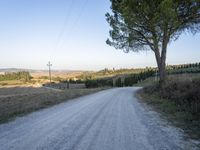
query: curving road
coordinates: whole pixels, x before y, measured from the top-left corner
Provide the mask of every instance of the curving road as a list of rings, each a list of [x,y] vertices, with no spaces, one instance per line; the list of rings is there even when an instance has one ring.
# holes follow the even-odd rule
[[[136,97],[134,97],[134,93],[139,88],[117,88],[115,89],[111,89],[75,99],[49,108],[38,111],[24,117],[18,118],[14,121],[9,123],[0,125],[0,150],[81,150],[168,150],[191,149],[196,149],[192,143],[187,141],[184,138],[183,134],[180,130],[169,125],[165,121],[160,118],[158,114],[143,104],[139,103]]]

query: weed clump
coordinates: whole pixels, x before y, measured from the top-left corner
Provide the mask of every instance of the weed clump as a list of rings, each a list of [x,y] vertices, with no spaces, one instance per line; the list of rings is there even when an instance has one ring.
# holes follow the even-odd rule
[[[175,104],[183,110],[187,111],[191,111],[193,113],[200,113],[200,79],[191,79],[185,78],[187,79],[181,78],[168,78],[163,84],[159,84],[159,83],[144,88],[144,92],[145,92],[149,94],[154,94],[158,96],[163,99],[167,99],[167,100],[175,102]]]

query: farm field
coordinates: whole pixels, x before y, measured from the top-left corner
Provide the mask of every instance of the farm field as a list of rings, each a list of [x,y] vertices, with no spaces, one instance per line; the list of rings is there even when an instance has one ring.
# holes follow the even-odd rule
[[[48,88],[41,87],[35,88],[37,87],[14,87],[10,88],[0,88],[0,122],[4,122],[14,118],[17,116],[23,115],[33,111],[60,103],[67,100],[99,91],[103,89],[104,88],[88,89],[72,89],[60,90]]]
[[[4,81],[0,81],[0,87],[4,87],[2,86],[6,87],[11,86],[15,86],[26,85],[28,85],[23,82],[19,80],[6,80]]]
[[[52,71],[52,77],[68,78],[71,78],[82,75],[83,73],[83,71]],[[36,71],[34,72],[30,72],[31,76],[35,77],[33,78],[47,77],[49,76],[49,72],[47,71]]]
[[[14,87],[0,88],[0,97],[8,97],[17,96],[26,95],[35,94],[42,93],[53,92],[54,90],[49,89],[41,87],[35,88],[37,87],[23,87],[17,86],[19,87]]]

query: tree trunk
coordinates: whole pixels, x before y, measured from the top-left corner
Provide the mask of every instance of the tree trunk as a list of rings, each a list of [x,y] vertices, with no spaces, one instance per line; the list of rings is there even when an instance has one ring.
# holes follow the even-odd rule
[[[154,40],[154,47],[155,49],[153,50],[155,54],[156,60],[157,63],[160,76],[160,83],[163,84],[161,83],[165,82],[166,76],[166,59],[167,49],[167,45],[169,41],[169,37],[167,33],[168,32],[167,29],[168,26],[166,22],[164,29],[163,35],[162,46],[161,53],[160,51],[160,47],[159,49],[158,43],[155,37]],[[156,37],[156,35],[153,36]]]
[[[161,61],[160,76],[160,80],[161,84],[163,82],[165,82],[166,76],[166,58],[167,46],[169,39],[168,41],[168,36],[166,34],[166,32],[165,32],[163,41],[162,46]]]
[[[160,73],[161,63],[161,59],[159,50],[155,50],[157,51],[154,51],[156,59],[158,70]]]
[[[159,73],[160,80],[160,84],[161,83],[165,82],[166,74],[166,57],[167,47],[169,40],[169,35],[167,34],[168,30],[167,30],[168,25],[166,22],[166,26],[165,24],[163,35],[162,46],[161,53],[160,50],[159,45],[155,34],[153,34],[154,40],[153,38],[154,44],[154,48],[153,50],[155,54],[157,64]]]
[[[160,82],[164,82],[166,77],[166,69],[165,71],[166,67],[166,50],[167,48],[166,47],[162,49],[162,53],[160,57],[160,54],[159,50],[155,51],[154,50],[155,54],[156,60],[158,68],[159,75],[160,79]]]
[[[161,67],[159,73],[160,71],[160,81],[161,83],[165,81],[166,75],[166,69],[165,71],[166,68],[165,61],[162,60],[162,62]]]
[[[159,49],[158,49],[154,51],[157,64],[159,75],[159,77],[161,77],[160,74],[161,76],[161,71],[162,69],[161,68],[162,64],[161,66],[162,62],[161,64],[161,58]],[[162,78],[160,78],[160,79],[161,79]]]

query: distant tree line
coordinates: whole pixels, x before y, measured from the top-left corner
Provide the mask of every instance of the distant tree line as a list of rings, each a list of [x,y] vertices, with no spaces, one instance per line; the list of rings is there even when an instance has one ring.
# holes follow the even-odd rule
[[[107,75],[111,75],[111,71],[110,71],[107,69],[99,71],[92,75],[88,76],[88,79],[86,76],[85,84],[87,88],[92,88],[106,86],[113,86],[113,79],[116,78],[115,85],[115,86],[119,87],[128,86],[132,86],[132,85],[142,81],[150,77],[157,76],[159,75],[157,68],[148,68],[148,67],[144,69],[129,69],[129,73],[123,76],[122,72],[128,72],[128,69],[112,70],[114,72],[118,72],[121,77],[114,76],[108,77],[104,77],[95,79],[95,75],[103,74],[103,73],[107,72]],[[173,65],[168,65],[167,68],[167,74],[173,74],[192,73],[200,73],[200,63],[194,63],[192,64]],[[135,73],[130,73],[133,72]]]
[[[148,70],[140,72],[140,73],[131,74],[120,77],[100,78],[102,79],[89,79],[85,81],[85,84],[87,88],[91,88],[107,86],[115,86],[120,87],[127,86],[132,86],[132,85],[137,83],[143,80],[145,80],[145,79],[154,75],[156,71],[155,69],[148,69]],[[115,85],[113,83],[114,81],[112,80],[115,80]],[[121,80],[125,79],[124,80],[124,81]],[[114,79],[115,78],[117,79]]]
[[[0,81],[13,80],[22,80],[26,82],[30,81],[32,77],[31,76],[29,72],[25,71],[21,71],[19,72],[5,72],[5,74],[0,75]]]
[[[173,67],[171,68],[176,69],[189,68],[200,68],[200,62],[198,63],[185,64],[177,65],[170,65],[167,67]]]
[[[85,82],[86,89],[87,88],[94,88],[108,86],[113,86],[113,79],[111,78],[104,78],[100,79],[87,79]]]
[[[173,65],[167,66],[167,74],[175,74],[190,73],[200,73],[200,63],[195,63],[191,64],[187,64],[177,65]]]
[[[84,81],[79,79],[77,80],[70,79],[68,80],[63,80],[59,82],[64,83],[68,83],[75,84],[79,84],[86,83]]]
[[[143,71],[137,74],[131,74],[123,78],[123,77],[118,78],[115,84],[115,86],[119,87],[128,86],[133,86],[133,84],[135,84],[144,80],[155,75],[156,71],[155,69],[148,69],[145,71]]]
[[[146,68],[140,68],[124,69],[114,69],[116,68],[111,69],[105,68],[105,69],[95,72],[86,72],[79,76],[77,76],[78,79],[83,80],[83,81],[96,79],[101,78],[105,78],[112,77],[118,75],[131,74],[135,73],[139,73],[146,70]]]

